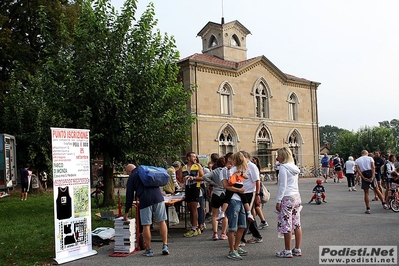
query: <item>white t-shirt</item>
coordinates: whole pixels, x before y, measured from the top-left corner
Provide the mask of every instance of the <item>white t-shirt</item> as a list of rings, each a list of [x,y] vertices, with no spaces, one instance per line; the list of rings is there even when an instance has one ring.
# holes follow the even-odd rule
[[[346,173],[350,174],[354,174],[355,168],[355,162],[350,160],[348,160],[348,162],[347,160],[345,164],[346,172]]]
[[[256,191],[256,181],[260,180],[260,175],[259,170],[255,164],[250,161],[247,161],[248,165],[248,170],[247,168],[246,174],[248,175],[248,179],[244,179],[243,184],[244,184],[245,192],[243,193],[254,193],[252,192]]]
[[[371,163],[374,163],[374,159],[372,157],[365,155],[367,156],[362,156],[357,159],[356,160],[355,162],[358,167],[359,167],[361,172],[363,172],[367,170],[372,170],[371,167]]]
[[[238,170],[234,167],[230,168],[232,169],[227,169],[227,167],[225,167],[221,170],[220,174],[220,178],[221,180],[225,179],[228,182],[231,175],[232,174],[236,172]],[[241,201],[241,200],[240,196],[236,193],[234,193],[231,199],[238,200],[236,201]]]

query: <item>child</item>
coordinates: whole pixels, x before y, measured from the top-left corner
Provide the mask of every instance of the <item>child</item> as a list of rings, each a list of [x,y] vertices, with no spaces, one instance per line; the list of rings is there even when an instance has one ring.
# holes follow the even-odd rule
[[[229,184],[235,186],[233,187],[239,188],[243,187],[243,180],[248,178],[245,172],[247,171],[248,167],[246,160],[241,152],[238,152],[234,154],[233,153],[232,158],[234,167],[229,171],[233,173],[228,180]],[[225,212],[228,206],[228,201],[229,203],[232,196],[233,196],[234,192],[227,190],[226,189],[224,202],[221,208],[221,210],[217,219],[219,221],[225,217]],[[247,217],[251,222],[255,220],[253,216],[245,194],[239,194],[237,193],[240,197],[246,211]]]
[[[321,192],[321,196],[323,200],[324,203],[327,203],[325,199],[326,197],[325,193],[325,189],[323,185],[322,184],[322,179],[317,179],[316,181],[317,185],[313,188],[313,193],[314,193],[310,201],[308,202],[311,203],[315,198],[316,200],[316,194],[319,192]]]

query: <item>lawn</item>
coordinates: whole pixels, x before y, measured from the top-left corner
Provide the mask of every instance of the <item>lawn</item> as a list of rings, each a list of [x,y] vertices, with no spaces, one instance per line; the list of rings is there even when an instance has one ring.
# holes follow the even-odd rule
[[[26,201],[20,201],[20,190],[10,191],[11,196],[0,198],[0,208],[1,212],[0,227],[0,243],[1,247],[0,252],[1,264],[10,265],[50,265],[55,264],[54,257],[55,257],[54,222],[54,201],[52,191],[43,192],[34,194],[30,193]],[[92,230],[98,227],[114,227],[113,221],[103,220],[95,215],[100,209],[93,209],[95,205],[92,198]],[[111,208],[103,208],[102,210],[108,210]],[[112,210],[118,207],[113,205]]]

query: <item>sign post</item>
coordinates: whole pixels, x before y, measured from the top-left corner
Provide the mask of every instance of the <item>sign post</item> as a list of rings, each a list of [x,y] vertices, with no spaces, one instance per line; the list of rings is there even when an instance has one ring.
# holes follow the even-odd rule
[[[90,183],[90,163],[89,130],[81,129],[57,128],[51,128],[52,144],[53,173],[54,189],[54,212],[55,234],[55,260],[60,264],[85,257],[97,254],[96,250],[92,250]]]

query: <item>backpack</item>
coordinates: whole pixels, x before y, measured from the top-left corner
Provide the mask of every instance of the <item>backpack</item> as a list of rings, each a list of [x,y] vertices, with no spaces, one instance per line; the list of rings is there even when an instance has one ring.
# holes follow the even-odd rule
[[[381,167],[381,173],[382,177],[386,177],[388,176],[387,171],[387,163],[389,162],[385,162]]]
[[[264,184],[261,181],[260,185],[261,183],[260,196],[261,202],[262,204],[267,203],[270,199],[270,193]]]
[[[165,186],[168,182],[170,177],[166,170],[164,168],[151,166],[140,165],[138,168],[138,174],[145,187],[156,187]]]

